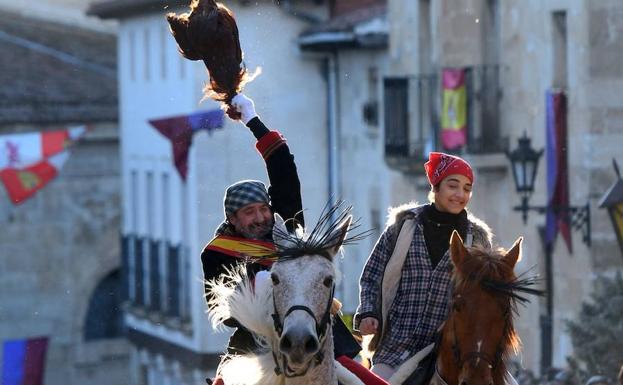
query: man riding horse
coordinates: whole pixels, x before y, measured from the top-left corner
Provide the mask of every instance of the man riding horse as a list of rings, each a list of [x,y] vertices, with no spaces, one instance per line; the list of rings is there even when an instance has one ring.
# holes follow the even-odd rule
[[[270,263],[260,263],[248,262],[248,256],[257,257],[261,255],[248,255],[253,250],[269,250],[273,248],[272,231],[275,213],[286,219],[286,225],[289,231],[304,224],[300,183],[294,159],[284,138],[279,132],[269,130],[258,117],[252,100],[239,93],[232,101],[232,105],[241,115],[240,121],[249,128],[257,140],[256,147],[265,161],[270,186],[268,190],[262,181],[252,180],[244,180],[233,184],[226,189],[224,200],[225,220],[217,229],[214,237],[205,247],[201,255],[205,281],[208,281],[223,275],[236,264],[246,262],[249,277],[255,278],[257,273],[270,268]],[[338,316],[333,325],[333,332],[335,343],[335,357],[354,373],[359,369],[358,364],[351,359],[359,353],[360,347]],[[233,319],[229,319],[225,324],[236,329],[229,341],[228,354],[243,354],[257,348],[253,335]],[[209,300],[212,295],[206,286],[206,294]],[[223,383],[218,377],[213,384]],[[379,379],[378,385],[384,383]]]

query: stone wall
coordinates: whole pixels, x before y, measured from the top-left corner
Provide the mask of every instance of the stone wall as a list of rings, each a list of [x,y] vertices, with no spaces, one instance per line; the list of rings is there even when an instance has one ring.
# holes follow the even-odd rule
[[[122,338],[104,340],[84,341],[85,321],[90,300],[98,283],[120,265],[119,229],[120,217],[120,189],[118,139],[116,126],[102,124],[94,127],[71,151],[71,156],[58,176],[32,198],[17,207],[11,204],[4,190],[0,191],[0,259],[0,341],[41,336],[50,336],[45,377],[45,384],[125,384],[128,370],[128,343]]]

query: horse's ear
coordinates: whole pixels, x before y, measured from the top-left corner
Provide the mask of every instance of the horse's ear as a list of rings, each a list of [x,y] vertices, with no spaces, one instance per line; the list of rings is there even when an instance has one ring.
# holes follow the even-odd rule
[[[450,254],[455,267],[459,267],[467,254],[467,250],[464,245],[463,241],[458,232],[454,230],[451,236],[450,241]]]
[[[339,250],[347,235],[349,229],[352,222],[352,216],[349,215],[337,228],[331,235],[329,239],[330,239],[330,243],[331,247],[327,250],[331,257],[335,256]]]
[[[273,241],[276,245],[282,248],[287,248],[291,246],[291,242],[288,236],[288,232],[287,228],[283,219],[279,214],[275,213],[274,216],[274,222],[273,229],[272,233]]]
[[[504,262],[512,268],[514,268],[515,264],[521,259],[521,245],[524,237],[519,237],[515,242],[509,251],[505,254],[503,258],[502,258]]]

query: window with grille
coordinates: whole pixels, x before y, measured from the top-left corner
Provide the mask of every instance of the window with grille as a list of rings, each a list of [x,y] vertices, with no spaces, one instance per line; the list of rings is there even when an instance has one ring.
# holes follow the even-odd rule
[[[386,155],[395,156],[404,156],[408,155],[409,134],[408,113],[408,78],[386,78],[384,81],[384,114],[385,136],[385,151]]]

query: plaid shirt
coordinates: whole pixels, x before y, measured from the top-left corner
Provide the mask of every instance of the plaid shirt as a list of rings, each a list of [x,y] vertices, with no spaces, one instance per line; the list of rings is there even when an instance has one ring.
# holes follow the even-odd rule
[[[452,266],[448,251],[433,270],[427,250],[420,215],[422,207],[414,209],[416,224],[415,233],[402,269],[399,287],[388,314],[388,325],[384,325],[385,333],[373,357],[374,364],[381,363],[396,367],[413,355],[434,341],[437,329],[447,317],[448,297]],[[387,228],[381,236],[367,262],[360,279],[360,304],[357,310],[357,323],[366,316],[373,316],[380,320],[379,292],[386,265],[393,251],[389,244],[394,233],[400,230],[394,225]],[[472,234],[472,222],[468,226],[468,234]]]

